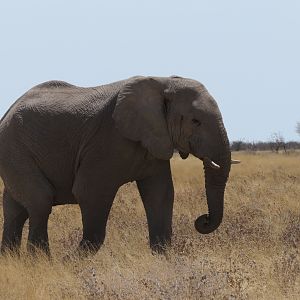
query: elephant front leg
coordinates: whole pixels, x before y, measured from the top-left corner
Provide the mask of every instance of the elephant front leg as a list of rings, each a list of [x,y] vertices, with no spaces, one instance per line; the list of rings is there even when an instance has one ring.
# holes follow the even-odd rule
[[[172,226],[172,219],[174,195],[174,191],[169,162],[168,162],[167,166],[162,169],[159,173],[151,177],[146,178],[142,180],[138,180],[137,184],[145,209],[148,223],[150,246],[153,251],[161,253],[165,251],[166,247],[171,244]]]
[[[81,211],[82,216],[83,230],[83,237],[81,241],[77,250],[77,253],[84,256],[88,254],[95,254],[99,249],[103,243],[105,238],[106,232],[106,227],[107,221],[112,204],[114,199],[115,193],[111,194],[94,197],[87,196],[79,203]]]

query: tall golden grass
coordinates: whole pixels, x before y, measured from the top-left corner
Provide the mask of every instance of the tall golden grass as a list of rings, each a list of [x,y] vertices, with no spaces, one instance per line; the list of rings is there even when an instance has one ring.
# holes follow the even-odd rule
[[[209,235],[200,235],[195,230],[193,224],[198,215],[207,211],[201,162],[194,158],[183,161],[176,156],[172,161],[173,176],[176,193],[173,224],[174,233],[172,246],[165,255],[153,255],[148,246],[146,217],[135,184],[129,184],[119,189],[109,220],[105,244],[95,256],[84,259],[73,258],[65,263],[63,258],[74,250],[81,238],[81,220],[78,206],[55,207],[50,217],[49,232],[52,257],[50,261],[42,255],[34,258],[27,255],[24,249],[28,225],[25,225],[22,257],[9,256],[0,258],[0,299],[7,299],[203,299],[300,299],[300,154],[292,153],[288,155],[267,153],[259,153],[255,155],[244,153],[235,153],[234,158],[243,160],[241,165],[233,166],[226,192],[224,221],[217,231]],[[1,225],[3,217],[0,213]]]

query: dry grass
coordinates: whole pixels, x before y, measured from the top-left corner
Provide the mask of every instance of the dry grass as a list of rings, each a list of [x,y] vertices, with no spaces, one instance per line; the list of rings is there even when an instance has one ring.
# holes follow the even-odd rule
[[[226,210],[223,225],[215,232],[206,236],[198,234],[192,225],[197,216],[207,210],[203,185],[202,163],[193,158],[183,161],[176,157],[172,162],[176,195],[173,225],[174,232],[172,248],[168,250],[166,256],[152,255],[148,247],[146,219],[135,185],[130,183],[120,189],[111,213],[107,230],[107,238],[104,246],[94,257],[81,260],[75,258],[67,263],[63,263],[63,256],[73,251],[81,237],[81,225],[79,209],[75,206],[55,207],[50,218],[49,229],[51,247],[53,258],[50,262],[42,256],[35,260],[24,253],[20,259],[13,257],[0,258],[0,299],[7,299],[184,299],[300,299],[300,293],[300,155],[296,153],[288,155],[266,153],[253,155],[239,152],[233,156],[243,161],[242,165],[234,166],[226,193]]]

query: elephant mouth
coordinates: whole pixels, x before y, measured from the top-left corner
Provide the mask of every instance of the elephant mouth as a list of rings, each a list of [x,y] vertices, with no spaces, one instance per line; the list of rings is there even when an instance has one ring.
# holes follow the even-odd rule
[[[221,168],[220,166],[207,156],[199,155],[201,156],[195,155],[197,157],[205,164],[209,166],[210,168],[215,169],[217,170]],[[192,152],[192,145],[190,141],[188,142],[189,148],[189,152]],[[188,155],[189,154],[186,154],[186,158]],[[184,153],[183,151],[182,153]]]
[[[206,155],[205,157],[201,157],[199,158],[202,162],[203,160],[203,163],[207,165],[211,168],[217,170],[219,170],[221,168],[219,164],[216,163],[208,157]]]

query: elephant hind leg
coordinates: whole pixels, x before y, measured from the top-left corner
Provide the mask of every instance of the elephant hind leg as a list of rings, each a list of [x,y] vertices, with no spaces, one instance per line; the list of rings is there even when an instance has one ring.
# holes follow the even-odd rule
[[[1,249],[1,253],[4,253],[8,251],[14,251],[18,252],[21,244],[22,232],[24,224],[28,217],[28,213],[26,209],[20,204],[12,198],[8,191],[4,189],[3,199],[3,203],[4,223],[2,240]]]
[[[50,252],[48,238],[48,221],[50,213],[51,213],[54,196],[53,192],[49,184],[43,181],[37,181],[33,187],[31,193],[27,195],[27,199],[29,199],[25,201],[30,204],[28,205],[29,221],[29,231],[27,248],[30,253],[35,254],[37,248],[45,252],[45,254],[50,255]]]
[[[34,254],[36,248],[37,248],[43,251],[47,254],[49,254],[49,249],[47,227],[49,215],[51,212],[54,196],[54,189],[48,180],[40,170],[36,164],[28,159],[25,162],[23,157],[14,160],[23,162],[22,167],[18,169],[16,165],[12,164],[5,174],[4,178],[4,182],[8,182],[13,188],[10,192],[12,198],[17,199],[17,202],[25,208],[28,213],[29,219],[29,232],[27,249]],[[10,227],[8,227],[6,236],[10,237],[12,235]],[[8,206],[8,212],[11,210]]]
[[[48,253],[49,253],[47,226],[49,215],[51,211],[54,199],[55,190],[51,183],[33,158],[32,153],[28,153],[25,148],[8,155],[11,159],[1,160],[1,176],[6,187],[10,187],[8,191],[11,197],[4,200],[5,203],[9,203],[7,207],[7,217],[4,216],[5,221],[4,236],[4,244],[11,241],[14,241],[13,236],[20,236],[20,230],[28,216],[29,218],[28,250],[34,252],[36,247]],[[23,211],[23,217],[17,220],[18,225],[14,225],[15,215],[10,215],[13,210]],[[15,208],[11,208],[13,202],[12,199],[16,200],[14,204]],[[28,214],[25,219],[25,215],[24,207]],[[22,226],[18,223],[23,223]],[[14,227],[18,229],[17,232]]]

